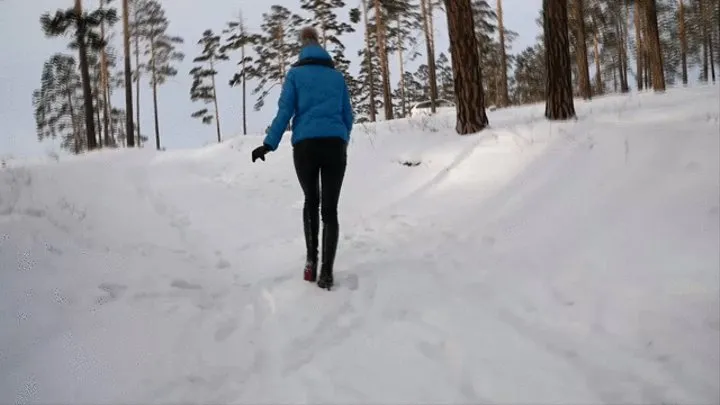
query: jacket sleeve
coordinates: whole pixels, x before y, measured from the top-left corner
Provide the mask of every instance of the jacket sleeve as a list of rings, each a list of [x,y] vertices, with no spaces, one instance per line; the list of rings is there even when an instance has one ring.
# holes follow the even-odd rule
[[[292,71],[289,72],[283,85],[278,103],[278,111],[264,140],[264,144],[268,146],[272,152],[277,149],[291,119],[295,113],[296,97],[296,91]]]
[[[348,138],[352,131],[354,118],[352,106],[349,92],[347,84],[345,84],[344,89],[343,112],[343,116],[344,124],[346,125],[348,133]]]

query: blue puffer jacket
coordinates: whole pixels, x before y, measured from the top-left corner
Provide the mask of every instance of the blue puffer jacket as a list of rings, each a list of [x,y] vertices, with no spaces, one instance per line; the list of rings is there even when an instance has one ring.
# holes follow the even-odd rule
[[[332,58],[320,45],[307,45],[301,50],[298,61],[289,71],[284,82],[278,104],[278,111],[266,136],[264,142],[270,150],[276,150],[281,140],[291,118],[293,131],[291,141],[293,145],[305,139],[323,137],[342,137],[347,143],[352,129],[353,115],[348,88],[342,73],[332,68]]]

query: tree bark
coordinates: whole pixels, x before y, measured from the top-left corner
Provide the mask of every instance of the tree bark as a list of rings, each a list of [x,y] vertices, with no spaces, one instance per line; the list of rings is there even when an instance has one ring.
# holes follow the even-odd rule
[[[366,68],[368,72],[369,102],[370,122],[376,122],[375,91],[375,81],[373,68],[369,26],[367,4],[367,0],[362,0],[365,31],[365,37],[366,47],[365,51],[366,61]]]
[[[587,100],[592,98],[592,92],[590,82],[588,56],[587,57],[586,32],[584,20],[584,11],[583,0],[575,0],[574,14],[575,12],[574,18],[576,22],[575,28],[576,32],[576,62],[578,66],[579,74],[579,88],[581,96]]]
[[[213,98],[215,113],[215,117],[218,143],[222,142],[219,113],[218,103],[217,96],[215,78],[216,73],[214,73],[209,77],[211,77],[211,81],[213,90]],[[211,70],[214,72],[214,65],[212,60],[210,60]]]
[[[543,0],[544,39],[546,50],[546,105],[545,116],[550,120],[565,120],[575,117],[575,113],[572,86],[571,68],[569,46],[567,0]]]
[[[100,69],[102,93],[103,107],[104,146],[110,146],[110,104],[109,83],[109,77],[108,70],[109,72],[107,57],[107,44],[105,44],[101,51],[101,65]],[[104,42],[106,41],[105,34],[105,23],[104,20],[101,24],[101,36]],[[100,9],[104,9],[104,0],[100,0]]]
[[[619,36],[621,44],[622,75],[623,79],[623,92],[626,93],[630,91],[629,85],[628,74],[629,68],[628,63],[627,40],[628,36],[627,17],[625,18],[618,18],[619,22],[620,32]],[[623,13],[619,10],[619,14]],[[621,15],[618,17],[622,17]]]
[[[431,112],[433,115],[436,111],[436,105],[438,96],[435,59],[434,40],[434,33],[432,30],[432,4],[430,0],[421,0],[421,7],[423,23],[423,27],[426,43],[427,62],[429,73],[429,80],[431,108]]]
[[[618,38],[619,44],[617,51],[617,62],[618,74],[620,82],[620,89],[621,93],[625,93],[629,92],[629,87],[627,79],[627,66],[626,62],[623,35],[623,30],[621,26],[623,20],[617,17],[615,24],[616,37]]]
[[[714,6],[713,1],[707,2],[706,0],[705,4],[705,9],[702,14],[703,18],[703,26],[707,28],[705,28],[708,53],[708,58],[711,78],[713,83],[716,81],[715,69],[713,35],[711,24],[713,19],[713,15],[712,11]]]
[[[159,121],[158,110],[157,87],[157,73],[155,49],[155,38],[151,38],[150,42],[151,50],[151,58],[150,62],[151,70],[152,92],[153,101],[154,119],[156,146],[156,150],[161,150],[160,142]]]
[[[377,51],[380,58],[381,72],[383,84],[383,99],[385,120],[389,120],[393,119],[393,109],[391,91],[389,66],[386,48],[385,23],[380,2],[380,0],[374,0],[375,15],[376,23]]]
[[[102,138],[103,140],[103,134],[101,116],[100,112],[102,100],[101,99],[100,83],[95,82],[93,88],[94,106],[95,119],[96,129],[97,143],[96,147],[101,149],[103,145]]]
[[[141,135],[140,112],[140,82],[141,78],[140,59],[140,35],[138,31],[134,35],[135,39],[134,43],[135,47],[136,82],[135,95],[136,111],[135,124],[137,139],[136,138],[137,147],[141,147],[142,143]],[[137,31],[137,24],[139,19],[138,15],[139,11],[137,10],[138,6],[136,5],[135,15],[136,29]]]
[[[488,119],[486,115],[482,76],[479,66],[480,60],[477,47],[471,4],[470,0],[445,0],[449,34],[449,41],[451,45],[451,54],[454,77],[454,88],[457,100],[457,120],[456,129],[457,133],[462,135],[476,133],[488,126]]]
[[[399,61],[400,78],[400,90],[402,109],[402,116],[405,117],[407,116],[407,104],[405,82],[404,77],[405,79],[404,72],[405,74],[404,66],[403,49],[404,39],[402,35],[401,26],[401,22],[399,14],[396,21],[397,24],[398,34],[397,44]]]
[[[129,15],[129,0],[123,0],[123,7],[124,61],[125,90],[126,106],[126,147],[135,147],[134,136],[133,113],[132,82],[132,73],[130,45]]]
[[[77,36],[79,59],[82,81],[84,104],[84,108],[87,142],[87,149],[92,150],[97,148],[97,142],[95,129],[93,99],[87,54],[86,33],[86,28],[85,23],[82,17],[82,0],[75,0],[75,10],[77,21]]]
[[[599,41],[597,32],[595,32],[593,38],[594,48],[594,52],[595,56],[594,58],[596,70],[596,77],[595,75],[596,83],[596,91],[599,95],[604,93],[602,75],[600,54]]]
[[[688,83],[688,78],[687,55],[688,45],[686,33],[685,20],[685,11],[684,0],[679,0],[679,35],[680,43],[681,59],[682,79],[682,83],[686,86]]]
[[[636,72],[637,70],[636,81],[638,91],[642,91],[644,87],[644,70],[643,61],[644,51],[643,53],[644,46],[641,31],[641,22],[639,1],[636,0],[634,6],[634,20],[636,44]]]
[[[500,83],[498,90],[498,107],[506,107],[510,104],[508,91],[507,58],[505,41],[504,22],[502,0],[497,0],[497,14],[499,38],[500,62],[500,68],[501,72],[499,77]],[[587,54],[585,53],[586,67],[587,65]]]
[[[700,18],[700,24],[702,39],[702,81],[709,81],[709,71],[708,48],[708,35],[705,14],[705,5],[704,0],[698,0],[696,4],[697,4],[697,11]]]
[[[652,81],[654,92],[665,92],[665,85],[663,59],[662,51],[660,43],[657,19],[656,0],[643,0],[646,19],[646,35],[650,61],[652,72]]]
[[[242,58],[242,65],[243,73],[242,71],[243,91],[243,135],[247,135],[247,108],[245,105],[245,100],[247,100],[247,80],[245,79],[247,76],[245,72],[246,67],[247,63],[245,61],[245,44],[243,44],[241,49],[240,54]],[[243,38],[245,35],[245,29],[243,25]]]

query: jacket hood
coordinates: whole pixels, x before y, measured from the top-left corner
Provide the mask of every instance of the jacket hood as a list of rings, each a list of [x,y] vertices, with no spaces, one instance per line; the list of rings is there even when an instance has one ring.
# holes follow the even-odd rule
[[[311,45],[307,45],[302,48],[299,55],[299,60],[310,59],[332,60],[330,54],[323,48],[319,45],[313,44]]]

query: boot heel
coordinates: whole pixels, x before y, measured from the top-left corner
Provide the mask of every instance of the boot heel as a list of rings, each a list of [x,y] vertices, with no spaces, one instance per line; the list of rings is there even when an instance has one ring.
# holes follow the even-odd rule
[[[305,268],[304,271],[304,280],[310,282],[315,282],[317,279],[317,271],[316,266],[311,263],[307,263]]]

